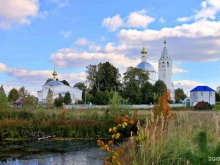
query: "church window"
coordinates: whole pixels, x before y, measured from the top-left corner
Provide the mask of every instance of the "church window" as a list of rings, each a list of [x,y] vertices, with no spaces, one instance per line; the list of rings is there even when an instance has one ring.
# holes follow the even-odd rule
[[[161,67],[161,63],[159,61],[159,69]]]
[[[162,65],[162,67],[165,67],[165,62],[163,62]]]
[[[167,62],[167,67],[169,67],[169,62]]]
[[[203,96],[203,92],[201,92],[201,96]]]

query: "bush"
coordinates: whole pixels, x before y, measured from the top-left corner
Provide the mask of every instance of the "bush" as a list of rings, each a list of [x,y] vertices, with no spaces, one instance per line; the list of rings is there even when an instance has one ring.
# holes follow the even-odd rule
[[[100,105],[107,105],[109,100],[108,96],[103,92],[102,91],[98,91],[95,96],[94,101],[95,104]]]
[[[57,107],[61,107],[64,101],[64,99],[62,95],[60,94],[59,93],[59,97],[54,100],[54,105]]]

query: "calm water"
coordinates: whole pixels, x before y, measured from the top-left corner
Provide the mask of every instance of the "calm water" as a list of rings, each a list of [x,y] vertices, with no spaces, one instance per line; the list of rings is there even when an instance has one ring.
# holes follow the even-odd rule
[[[48,140],[50,141],[24,142],[18,142],[1,144],[0,153],[0,165],[103,165],[103,158],[107,152],[101,151],[96,145],[95,141],[73,140],[75,141],[54,141]]]

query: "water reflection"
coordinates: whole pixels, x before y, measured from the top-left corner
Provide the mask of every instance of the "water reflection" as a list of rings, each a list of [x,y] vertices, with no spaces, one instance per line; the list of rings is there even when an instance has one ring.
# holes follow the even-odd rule
[[[14,159],[10,158],[6,159],[5,162],[0,162],[0,165],[99,165],[103,164],[103,157],[104,157],[106,153],[102,151],[98,148],[94,142],[88,141],[72,141],[64,142],[66,141],[52,142],[48,142],[43,141],[45,142],[36,142],[39,144],[36,146],[34,146],[36,150],[41,149],[41,150],[42,151],[37,154],[30,153],[26,155],[19,158]],[[27,150],[27,146],[32,147],[35,143],[31,142],[32,145],[28,144],[28,145],[23,144],[24,148],[22,150]],[[21,151],[21,149],[19,149],[18,154],[20,150]]]

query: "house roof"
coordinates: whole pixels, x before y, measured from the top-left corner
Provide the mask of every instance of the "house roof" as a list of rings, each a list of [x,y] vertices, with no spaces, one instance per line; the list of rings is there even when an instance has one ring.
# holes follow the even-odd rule
[[[13,103],[16,104],[23,104],[24,102],[24,97],[20,97]]]
[[[202,102],[198,102],[194,107],[194,108],[201,109],[212,109],[212,107],[208,102],[200,101]]]
[[[202,91],[216,91],[211,88],[207,86],[198,86],[196,87],[189,92]]]

